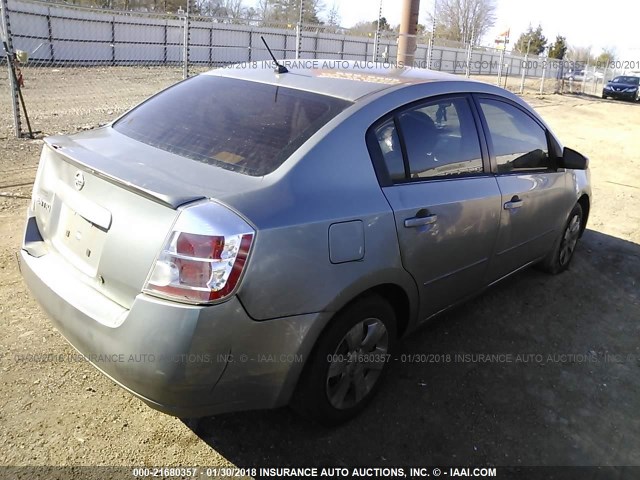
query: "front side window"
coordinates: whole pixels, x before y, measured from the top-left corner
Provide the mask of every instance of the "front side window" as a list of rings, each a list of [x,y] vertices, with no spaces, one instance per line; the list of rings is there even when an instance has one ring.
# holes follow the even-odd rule
[[[505,102],[491,99],[480,99],[480,106],[485,117],[493,150],[497,163],[498,173],[507,173],[515,171],[538,171],[552,168],[546,133],[544,129],[528,115],[516,107]]]
[[[171,87],[132,110],[114,124],[114,128],[121,133],[139,141],[190,159],[254,176],[261,176],[270,173],[280,166],[288,157],[318,130],[352,103],[345,100],[309,92],[268,84],[208,75],[200,75]]]
[[[399,113],[393,118],[383,123],[375,132],[389,175],[394,182],[437,178],[482,173],[483,167],[481,152],[476,126],[467,100],[459,97],[439,99]],[[403,161],[403,153],[406,155],[406,169]],[[404,153],[400,145],[401,140],[404,145]]]

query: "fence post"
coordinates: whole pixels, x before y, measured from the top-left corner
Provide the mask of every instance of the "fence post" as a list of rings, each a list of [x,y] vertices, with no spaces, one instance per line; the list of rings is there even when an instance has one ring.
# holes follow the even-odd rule
[[[167,47],[168,27],[168,20],[165,20],[163,36],[163,65],[167,65]]]
[[[545,81],[546,69],[548,60],[548,56],[547,59],[543,64],[542,74],[541,81],[540,92],[538,92],[542,95],[544,92],[544,85]]]
[[[470,68],[472,56],[472,44],[470,41],[468,48],[467,56],[466,61],[466,67],[465,74],[466,78],[470,78]]]
[[[18,93],[18,86],[16,83],[16,79],[9,56],[13,55],[13,47],[10,27],[10,23],[7,0],[0,0],[0,23],[1,29],[0,34],[5,47],[5,54],[7,58],[7,64],[10,90],[10,94],[12,98],[12,108],[15,134],[18,139],[22,136],[21,128],[20,107]]]
[[[318,57],[318,52],[319,36],[319,32],[320,31],[316,30],[316,35],[314,39],[314,59],[317,59]],[[365,59],[366,57],[366,48],[365,50]]]
[[[583,76],[581,89],[581,93],[585,95],[586,80],[588,72],[589,66],[589,60],[587,60],[586,66],[583,71]]]
[[[519,93],[522,94],[524,93],[525,81],[526,75],[528,68],[528,50],[524,58],[524,65],[521,64],[521,80]]]
[[[504,59],[505,55],[506,45],[504,45],[501,51],[500,56],[498,68],[498,74],[497,81],[496,85],[499,86],[501,85],[502,74],[503,70]]]
[[[432,69],[432,64],[433,50],[434,42],[433,35],[429,38],[427,52],[426,64],[426,68],[428,69]]]
[[[115,16],[112,17],[111,26],[111,66],[115,66],[116,61],[115,48]]]
[[[183,48],[183,79],[188,78],[189,74],[189,43],[190,11],[190,6],[191,0],[187,0],[187,6],[184,19],[184,25]]]
[[[302,29],[304,14],[304,0],[300,0],[299,15],[299,20],[296,26],[296,45],[295,60],[299,59],[302,49]]]
[[[46,17],[47,21],[48,35],[49,46],[51,61],[51,65],[55,64],[55,58],[53,40],[52,30],[51,17],[50,13],[52,8],[48,7],[48,12]]]
[[[208,52],[209,68],[212,68],[213,64],[213,26],[211,26],[209,30],[209,47]]]

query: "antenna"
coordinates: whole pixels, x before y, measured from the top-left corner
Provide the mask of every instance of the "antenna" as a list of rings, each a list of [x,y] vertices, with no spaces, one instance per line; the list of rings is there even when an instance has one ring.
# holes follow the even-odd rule
[[[268,51],[268,52],[273,60],[277,67],[274,71],[279,74],[286,73],[288,73],[288,69],[284,66],[279,63],[269,47],[266,41],[262,35],[261,34],[261,39]]]

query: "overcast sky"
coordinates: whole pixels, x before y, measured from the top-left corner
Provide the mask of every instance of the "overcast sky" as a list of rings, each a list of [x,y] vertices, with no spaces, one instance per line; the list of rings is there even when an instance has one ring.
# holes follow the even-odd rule
[[[610,2],[591,3],[573,0],[539,0],[528,2],[508,0],[496,0],[497,10],[497,20],[496,25],[489,35],[482,40],[482,44],[486,45],[491,43],[496,35],[508,28],[511,28],[511,38],[515,40],[531,23],[535,28],[539,22],[542,26],[544,35],[552,42],[558,34],[565,36],[570,46],[591,47],[596,55],[605,47],[615,47],[618,59],[622,60],[640,62],[640,3],[636,0],[618,0]],[[335,0],[340,12],[342,26],[348,27],[362,20],[372,21],[378,18],[379,0]],[[401,0],[382,0],[382,13],[393,26],[400,22]],[[434,0],[421,0],[419,19],[421,23],[427,23],[427,13],[433,9]],[[334,0],[324,0],[328,11]]]

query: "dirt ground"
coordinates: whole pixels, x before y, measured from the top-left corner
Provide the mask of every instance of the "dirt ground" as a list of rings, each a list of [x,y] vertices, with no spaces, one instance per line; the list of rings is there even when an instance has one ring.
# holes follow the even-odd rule
[[[151,410],[87,364],[24,361],[23,354],[74,353],[52,326],[24,286],[16,262],[26,209],[42,141],[14,139],[4,91],[0,91],[0,325],[0,465],[89,465],[158,466],[231,465],[246,466],[355,465],[640,465],[640,200],[640,105],[578,96],[526,96],[566,144],[590,156],[594,198],[589,224],[570,270],[554,278],[529,269],[434,322],[404,341],[400,346],[383,389],[368,409],[351,423],[332,430],[309,424],[285,409],[224,415],[204,419],[196,426]],[[176,71],[164,76],[149,71],[121,84],[110,80],[109,93],[78,100],[74,72],[59,72],[56,94],[48,104],[37,93],[53,78],[27,78],[26,100],[31,101],[33,126],[47,134],[80,130],[108,121],[138,99],[179,78]],[[513,362],[484,362],[462,354],[510,354]],[[402,354],[440,354],[412,363],[399,361]]]

